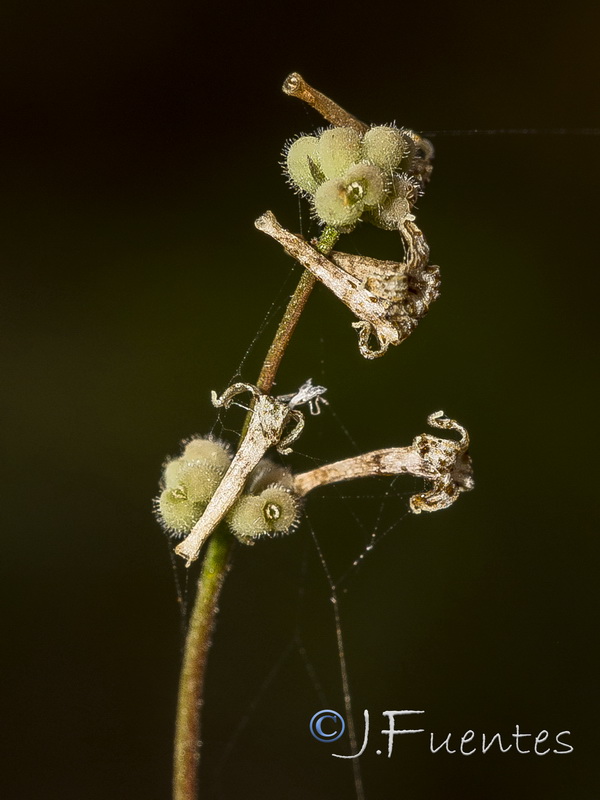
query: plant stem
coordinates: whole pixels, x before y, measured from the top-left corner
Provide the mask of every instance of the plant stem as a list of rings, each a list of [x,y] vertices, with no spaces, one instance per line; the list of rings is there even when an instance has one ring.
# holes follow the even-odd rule
[[[176,722],[174,759],[173,800],[198,800],[199,773],[201,738],[201,724],[206,668],[217,611],[219,597],[229,565],[235,539],[222,525],[213,533],[208,542],[202,564],[194,606],[189,622],[180,677]],[[316,281],[309,271],[304,270],[297,287],[289,302],[264,361],[257,383],[258,388],[267,394],[272,387],[281,361]],[[324,255],[330,252],[339,237],[338,231],[328,227],[323,232],[315,246]],[[249,413],[240,440],[244,439]]]
[[[197,800],[198,794],[201,724],[201,716],[207,659],[218,608],[218,598],[228,569],[234,538],[222,527],[216,530],[207,545],[203,561],[193,610],[189,623],[180,677],[175,739],[173,796],[174,800]]]
[[[316,282],[316,278],[308,270],[304,270],[301,278],[291,298],[266,356],[256,385],[261,391],[268,393],[272,387],[280,364],[287,347]],[[325,256],[329,253],[339,237],[339,232],[334,228],[326,227],[314,247]]]
[[[278,368],[304,308],[316,282],[316,278],[305,269],[296,288],[289,302],[276,334],[266,356],[257,381],[257,388],[266,393],[270,391],[273,385]]]

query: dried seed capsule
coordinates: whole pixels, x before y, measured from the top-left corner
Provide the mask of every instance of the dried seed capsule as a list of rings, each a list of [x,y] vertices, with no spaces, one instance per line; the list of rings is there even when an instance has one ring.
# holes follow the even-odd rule
[[[287,173],[292,182],[300,189],[310,194],[314,193],[324,178],[320,171],[317,153],[317,148],[319,141],[317,137],[309,136],[303,136],[292,142],[287,150],[285,164]]]
[[[165,489],[154,502],[156,515],[160,523],[165,530],[177,539],[188,533],[202,514],[205,507],[205,503],[195,502],[190,499],[183,487]]]
[[[363,157],[379,167],[389,172],[397,168],[400,164],[407,151],[405,138],[399,130],[391,126],[377,126],[369,129],[363,137]]]
[[[254,539],[264,536],[289,533],[298,522],[299,512],[299,499],[283,486],[273,485],[264,490],[258,495],[245,495],[240,498],[227,516],[227,521],[234,535],[243,543],[252,544]]]
[[[321,135],[318,142],[317,155],[321,170],[326,179],[338,177],[344,174],[351,165],[361,160],[361,136],[354,128],[336,127],[325,130]]]
[[[227,470],[232,459],[229,447],[226,443],[219,440],[208,437],[195,437],[186,443],[181,459],[184,461],[203,461],[222,472]]]

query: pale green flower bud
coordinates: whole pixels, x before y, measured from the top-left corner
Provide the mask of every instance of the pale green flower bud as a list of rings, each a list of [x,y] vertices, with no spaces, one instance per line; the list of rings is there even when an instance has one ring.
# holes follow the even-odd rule
[[[179,476],[183,468],[185,468],[187,462],[181,458],[177,458],[167,462],[164,466],[163,471],[163,484],[165,488],[177,488],[180,484]]]
[[[164,464],[161,486],[163,492],[154,502],[156,514],[162,526],[175,537],[188,533],[199,518],[219,485],[231,461],[231,455],[226,443],[210,438],[195,437],[185,443],[183,455]]]

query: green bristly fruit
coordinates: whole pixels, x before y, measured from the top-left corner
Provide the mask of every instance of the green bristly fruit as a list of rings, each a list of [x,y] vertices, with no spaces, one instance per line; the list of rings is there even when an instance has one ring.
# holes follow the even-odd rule
[[[324,176],[328,179],[342,176],[351,165],[361,160],[361,141],[360,134],[355,130],[351,128],[336,127],[324,131],[318,140],[317,157]]]
[[[206,437],[196,437],[187,442],[181,458],[185,461],[196,461],[201,460],[223,472],[227,470],[231,461],[231,454],[228,445],[218,440]]]
[[[215,492],[221,481],[223,476],[222,472],[209,464],[200,460],[186,463],[179,473],[179,483],[185,491],[191,502],[198,502],[207,503]]]
[[[364,209],[364,189],[359,184],[349,187],[344,179],[334,178],[321,185],[314,196],[314,208],[317,215],[323,222],[336,228],[341,228],[353,225],[358,221]]]
[[[405,139],[399,130],[390,126],[378,126],[368,129],[363,138],[363,157],[387,172],[391,172],[399,166],[406,153]]]
[[[289,177],[296,186],[309,194],[313,194],[324,177],[320,171],[317,153],[318,139],[312,136],[304,136],[297,139],[289,146],[286,156],[286,166]]]
[[[155,510],[159,521],[166,531],[176,536],[182,536],[189,532],[203,513],[206,504],[191,501],[182,487],[174,489],[165,489],[155,502]]]
[[[227,517],[227,521],[234,535],[243,543],[252,544],[254,540],[262,536],[288,533],[293,529],[298,519],[299,509],[299,501],[291,492],[281,486],[270,486],[258,495],[243,495],[234,506]]]

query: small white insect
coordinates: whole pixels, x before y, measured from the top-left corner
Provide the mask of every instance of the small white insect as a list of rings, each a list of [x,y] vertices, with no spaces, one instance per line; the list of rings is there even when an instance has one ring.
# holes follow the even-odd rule
[[[318,415],[321,411],[321,404],[330,405],[323,396],[328,388],[312,384],[312,378],[309,378],[295,393],[280,395],[276,398],[287,404],[290,409],[294,409],[299,406],[307,404],[311,415]]]

